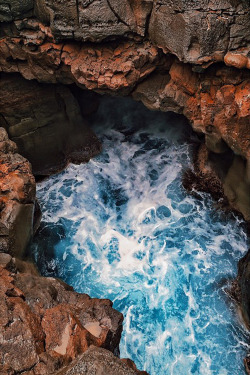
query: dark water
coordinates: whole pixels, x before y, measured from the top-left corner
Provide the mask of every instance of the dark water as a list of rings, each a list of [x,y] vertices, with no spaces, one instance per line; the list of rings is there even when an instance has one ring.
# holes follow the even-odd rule
[[[243,358],[248,348],[248,335],[238,320],[232,304],[225,292],[226,285],[225,280],[236,276],[237,262],[247,249],[246,234],[239,219],[216,212],[210,198],[205,194],[199,199],[187,194],[181,184],[182,173],[191,163],[192,142],[186,140],[193,136],[182,118],[171,115],[151,112],[140,105],[124,99],[117,100],[107,99],[102,102],[99,113],[94,122],[94,129],[103,143],[103,153],[88,163],[79,166],[71,165],[63,172],[38,185],[38,195],[43,213],[43,223],[31,249],[39,267],[45,275],[59,276],[78,291],[87,293],[93,297],[105,297],[114,301],[114,306],[125,315],[124,331],[121,346],[121,357],[131,357],[140,369],[145,369],[152,375],[177,375],[181,374],[222,375],[244,374]]]

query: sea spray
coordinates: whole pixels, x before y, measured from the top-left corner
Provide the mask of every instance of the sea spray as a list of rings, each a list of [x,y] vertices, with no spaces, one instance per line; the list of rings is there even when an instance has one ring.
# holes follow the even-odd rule
[[[91,297],[110,298],[125,317],[124,328],[121,344],[121,357],[131,357],[140,369],[144,369],[152,375],[178,375],[182,374],[221,375],[244,374],[243,358],[248,348],[248,335],[239,321],[233,304],[226,293],[227,281],[236,276],[237,262],[247,249],[247,239],[241,221],[231,215],[226,215],[215,210],[213,202],[207,194],[200,194],[200,198],[191,196],[182,188],[182,173],[190,166],[193,144],[196,140],[185,119],[179,116],[148,111],[143,106],[128,99],[117,99],[107,98],[102,100],[99,110],[92,120],[94,130],[103,143],[103,152],[87,164],[71,165],[64,171],[39,184],[37,193],[43,212],[42,226],[30,249],[42,274],[60,277],[80,292],[88,293]]]

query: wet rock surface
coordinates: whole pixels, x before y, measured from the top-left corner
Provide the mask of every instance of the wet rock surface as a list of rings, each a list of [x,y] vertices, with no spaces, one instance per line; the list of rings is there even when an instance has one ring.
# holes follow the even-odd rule
[[[238,264],[238,273],[236,281],[233,285],[233,294],[238,303],[240,304],[243,318],[249,329],[250,325],[250,296],[249,292],[250,288],[250,249],[243,258],[241,258]]]
[[[249,331],[250,327],[250,248],[245,255],[238,263],[238,271],[237,278],[233,281],[231,289],[231,293],[236,302],[239,306],[241,315],[244,322]],[[250,351],[244,360],[245,369],[247,374],[250,374]]]
[[[108,300],[91,299],[88,295],[74,292],[72,288],[59,280],[52,278],[45,278],[40,276],[32,264],[13,258],[7,254],[0,254],[0,301],[1,307],[0,330],[1,349],[0,354],[0,371],[2,375],[21,373],[30,375],[53,374],[62,367],[60,374],[86,374],[92,372],[97,374],[144,374],[144,372],[139,372],[131,361],[118,359],[112,353],[118,354],[123,318],[122,314],[112,308],[112,303]],[[81,353],[86,353],[82,358]],[[104,348],[98,351],[98,347]]]

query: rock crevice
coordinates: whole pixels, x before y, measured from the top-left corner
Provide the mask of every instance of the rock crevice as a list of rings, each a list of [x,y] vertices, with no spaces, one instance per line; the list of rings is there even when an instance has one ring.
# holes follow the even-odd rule
[[[0,129],[0,251],[21,256],[38,223],[34,223],[35,201],[35,183],[30,164],[23,156],[28,158],[35,174],[45,176],[62,168],[70,161],[79,162],[86,161],[100,151],[100,143],[87,125],[88,114],[96,108],[95,98],[89,94],[79,94],[79,90],[91,90],[101,94],[130,95],[153,110],[170,111],[184,114],[196,132],[204,135],[204,143],[197,154],[196,171],[205,186],[208,182],[217,195],[225,194],[232,208],[242,213],[246,220],[250,220],[250,7],[249,0],[125,0],[121,2],[117,0],[70,0],[66,2],[59,0],[8,0],[0,3],[0,126],[6,129]],[[27,266],[18,264],[24,271],[19,274],[14,261],[5,259],[5,264],[0,269],[0,292],[2,296],[2,339],[4,349],[1,360],[3,374],[25,373],[29,375],[50,373],[73,374],[98,370],[102,365],[108,375],[110,370],[126,374],[141,373],[128,361],[122,362],[112,356],[111,351],[116,352],[121,331],[121,315],[112,309],[110,302],[93,300],[85,295],[79,295],[57,280],[40,278],[33,269],[32,275],[27,274]],[[245,320],[249,321],[248,296],[248,272],[249,260],[247,255],[240,265],[238,284]],[[15,329],[20,333],[14,343]],[[93,305],[99,312],[97,317],[93,312]],[[55,329],[59,319],[60,331]],[[17,143],[21,157],[12,139]],[[113,365],[106,368],[107,361]]]

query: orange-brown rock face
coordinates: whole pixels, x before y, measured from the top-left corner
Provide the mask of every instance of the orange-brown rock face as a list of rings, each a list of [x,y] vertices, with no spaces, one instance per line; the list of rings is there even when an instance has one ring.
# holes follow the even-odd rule
[[[140,84],[133,93],[134,98],[138,100],[142,100],[145,104],[153,109],[161,110],[165,111],[169,109],[184,114],[190,121],[195,130],[206,134],[206,142],[210,150],[219,153],[224,151],[222,140],[237,154],[249,160],[250,154],[250,143],[249,139],[250,123],[250,72],[230,68],[213,66],[202,73],[194,73],[190,65],[185,64],[175,61],[167,74],[161,72],[156,75],[152,75],[149,79]]]
[[[25,249],[33,233],[33,218],[35,207],[35,181],[31,171],[31,166],[29,162],[17,153],[17,148],[14,142],[9,140],[5,129],[0,128],[0,252],[8,252],[21,255]]]
[[[20,72],[27,80],[36,79],[41,82],[50,82],[54,83],[59,82],[69,84],[75,82],[83,88],[105,92],[113,92],[123,94],[129,94],[136,84],[142,80],[155,70],[156,66],[160,59],[158,50],[148,42],[140,43],[131,42],[115,43],[96,45],[87,44],[82,45],[73,43],[59,44],[52,42],[41,43],[37,38],[40,31],[37,31],[34,39],[29,40],[29,34],[22,38],[3,38],[0,42],[0,71],[9,72]]]
[[[136,90],[132,94],[136,100],[141,100],[148,108],[166,111],[171,110],[184,114],[190,121],[195,130],[204,134],[207,148],[210,152],[207,157],[207,171],[214,169],[215,165],[209,160],[213,154],[223,155],[231,149],[235,155],[229,165],[226,163],[218,174],[222,180],[224,192],[233,208],[243,213],[245,219],[250,220],[250,180],[249,176],[250,154],[250,75],[248,71],[243,71],[231,68],[212,66],[202,73],[194,73],[191,66],[175,61],[167,74],[161,72],[152,76],[137,86]],[[206,173],[204,167],[202,172]]]
[[[54,374],[56,370],[70,362],[88,349],[90,345],[105,348],[113,352],[117,352],[122,329],[122,315],[112,308],[112,303],[108,300],[91,299],[88,295],[75,293],[69,286],[55,279],[42,277],[34,273],[34,267],[23,262],[17,261],[6,254],[0,254],[0,305],[1,309],[0,324],[0,338],[1,342],[0,359],[0,373],[4,375],[18,373],[38,375],[47,374]],[[26,268],[25,273],[17,273],[20,268]]]
[[[143,101],[145,105],[154,110],[173,111],[184,114],[190,121],[195,131],[205,134],[206,145],[211,152],[217,154],[223,154],[230,148],[237,156],[228,171],[223,171],[223,178],[224,190],[232,206],[243,214],[248,221],[250,217],[249,177],[250,143],[250,101],[249,97],[250,83],[250,72],[246,69],[239,69],[222,65],[213,65],[204,70],[181,62],[169,54],[165,55],[148,41],[134,41],[112,42],[100,44],[56,43],[50,29],[37,22],[27,19],[20,25],[16,36],[5,36],[0,42],[1,57],[0,66],[3,71],[10,72],[19,72],[27,79],[36,79],[42,82],[61,82],[66,84],[75,83],[82,88],[86,88],[102,93],[109,93],[117,95],[131,95],[137,100]],[[237,180],[241,181],[239,188]]]

